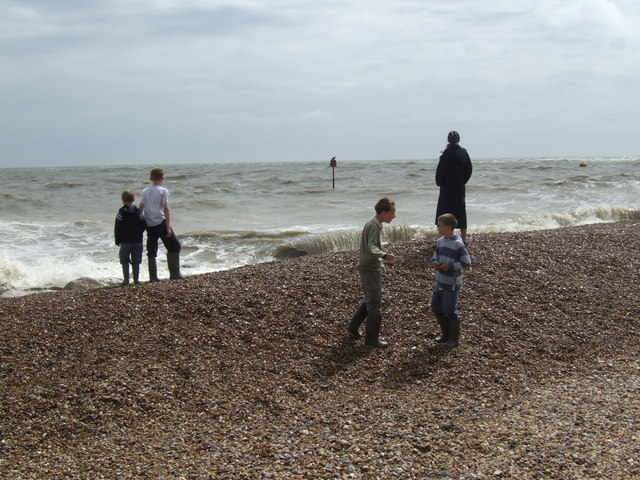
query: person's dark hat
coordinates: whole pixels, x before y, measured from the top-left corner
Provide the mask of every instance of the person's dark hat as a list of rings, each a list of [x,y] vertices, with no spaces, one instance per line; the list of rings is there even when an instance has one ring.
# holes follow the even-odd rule
[[[459,143],[460,139],[460,136],[458,132],[456,131],[450,131],[448,135],[448,142],[451,143]]]

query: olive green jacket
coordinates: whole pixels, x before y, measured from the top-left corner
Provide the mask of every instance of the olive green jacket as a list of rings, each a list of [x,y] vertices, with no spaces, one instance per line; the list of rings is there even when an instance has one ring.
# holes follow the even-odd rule
[[[375,217],[366,223],[363,229],[360,241],[359,260],[358,267],[370,270],[377,271],[383,268],[383,257],[387,254],[382,250],[381,239],[381,231],[383,227],[377,218]]]

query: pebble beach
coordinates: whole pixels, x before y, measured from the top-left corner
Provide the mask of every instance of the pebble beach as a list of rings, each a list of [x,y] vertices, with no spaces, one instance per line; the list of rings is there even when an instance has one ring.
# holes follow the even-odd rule
[[[461,300],[461,346],[450,350],[433,342],[438,327],[428,309],[435,274],[431,268],[432,240],[394,243],[387,249],[399,258],[382,276],[385,287],[381,338],[391,343],[390,349],[372,349],[347,336],[344,328],[361,298],[355,251],[301,257],[188,277],[184,280],[0,298],[0,478],[5,479],[535,479],[640,479],[640,222],[633,220],[530,232],[470,234],[468,247],[474,264],[466,271]]]

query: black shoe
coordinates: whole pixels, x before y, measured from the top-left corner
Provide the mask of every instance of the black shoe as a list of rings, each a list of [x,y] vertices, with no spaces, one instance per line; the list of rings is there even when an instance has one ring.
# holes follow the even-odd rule
[[[435,339],[434,339],[436,343],[444,343],[448,341],[448,338],[443,335],[438,335],[440,336],[435,337]]]
[[[447,347],[451,348],[458,347],[458,341],[454,339],[449,339],[445,344],[444,342],[444,346]]]
[[[355,331],[352,330],[347,327],[346,329],[348,333],[351,337],[355,339],[359,339],[363,337],[362,336],[357,330]]]
[[[387,348],[389,345],[389,343],[384,341],[376,340],[365,340],[364,345],[377,348]]]

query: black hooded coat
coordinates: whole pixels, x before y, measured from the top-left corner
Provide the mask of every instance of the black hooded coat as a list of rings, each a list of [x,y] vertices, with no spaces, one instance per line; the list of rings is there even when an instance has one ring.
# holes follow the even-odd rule
[[[450,213],[454,215],[458,221],[458,228],[467,228],[466,208],[465,197],[465,186],[472,174],[472,164],[467,150],[459,146],[459,144],[449,144],[440,157],[436,172],[436,185],[440,187],[439,195],[436,213],[436,225],[438,216],[446,213]]]

